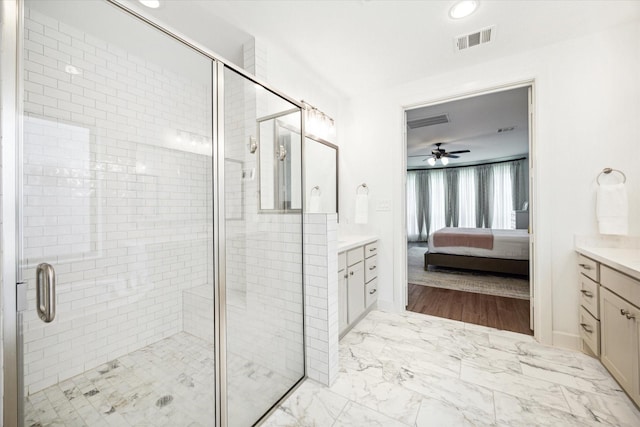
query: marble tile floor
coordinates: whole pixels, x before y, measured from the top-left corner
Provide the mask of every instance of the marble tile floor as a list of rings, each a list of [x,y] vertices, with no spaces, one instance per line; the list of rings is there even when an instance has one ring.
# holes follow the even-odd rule
[[[25,427],[116,426],[121,427],[134,426],[212,426],[214,418],[214,391],[213,383],[215,368],[213,344],[183,332],[174,335],[31,395],[25,399]],[[229,388],[229,412],[233,419],[233,426],[249,425],[272,405],[274,393],[284,394],[293,383],[275,373],[244,358],[234,355],[229,358],[228,370],[229,382],[234,385]]]
[[[265,422],[264,427],[288,426],[415,427],[442,426],[640,426],[640,412],[598,361],[581,353],[542,345],[529,336],[408,312],[401,314],[373,311],[340,341],[340,372],[335,383],[328,388],[307,379]]]

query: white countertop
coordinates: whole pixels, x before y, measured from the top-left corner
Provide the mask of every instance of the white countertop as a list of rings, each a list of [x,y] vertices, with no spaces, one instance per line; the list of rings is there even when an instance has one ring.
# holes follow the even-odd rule
[[[576,251],[589,258],[607,265],[616,270],[617,270],[634,278],[640,280],[640,249],[634,248],[620,248],[604,247],[582,246],[576,246]]]
[[[356,247],[365,245],[373,242],[379,239],[374,235],[350,235],[344,236],[340,235],[338,238],[338,253],[340,253],[352,249]]]

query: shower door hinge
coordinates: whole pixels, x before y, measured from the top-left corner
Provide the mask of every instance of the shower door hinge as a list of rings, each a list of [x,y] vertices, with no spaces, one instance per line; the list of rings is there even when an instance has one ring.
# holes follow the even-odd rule
[[[16,285],[16,308],[17,312],[21,312],[27,310],[27,284],[24,282],[18,282]]]

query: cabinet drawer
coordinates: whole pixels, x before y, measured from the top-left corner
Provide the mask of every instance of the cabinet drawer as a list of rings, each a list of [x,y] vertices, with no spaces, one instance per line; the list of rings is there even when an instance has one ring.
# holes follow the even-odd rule
[[[600,356],[600,322],[591,315],[591,314],[581,306],[580,311],[580,335],[584,345],[589,347],[589,348],[596,356]]]
[[[378,246],[378,242],[376,241],[369,244],[368,244],[364,247],[365,253],[365,257],[368,258],[377,254]]]
[[[599,270],[597,262],[586,257],[582,255],[578,255],[578,268],[579,272],[599,283]]]
[[[346,269],[347,263],[346,257],[346,253],[344,252],[338,254],[338,271],[342,271],[342,270]]]
[[[364,258],[363,251],[363,247],[358,247],[356,248],[348,251],[347,254],[347,266],[351,266],[363,260]]]
[[[365,259],[365,282],[369,282],[373,279],[377,277],[377,256],[372,256],[372,257]]]
[[[601,278],[601,284],[621,297],[627,300],[640,308],[640,282],[634,279],[608,267],[604,265],[601,265],[601,270],[600,274]]]
[[[377,300],[378,291],[378,287],[377,285],[378,281],[376,277],[374,279],[365,285],[365,295],[366,307],[368,307],[372,304]]]
[[[598,310],[599,300],[599,285],[595,282],[589,278],[583,275],[580,275],[580,302],[583,307],[593,315],[596,319],[600,319]]]

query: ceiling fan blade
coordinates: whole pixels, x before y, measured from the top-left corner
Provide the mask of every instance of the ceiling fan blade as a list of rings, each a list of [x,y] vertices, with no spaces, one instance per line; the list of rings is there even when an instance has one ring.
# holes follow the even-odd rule
[[[461,156],[454,155],[450,155],[452,154],[447,153],[445,156],[449,158],[456,159],[460,157]]]
[[[453,151],[447,152],[450,154],[457,154],[466,153],[470,153],[470,150],[456,150],[458,151]]]

